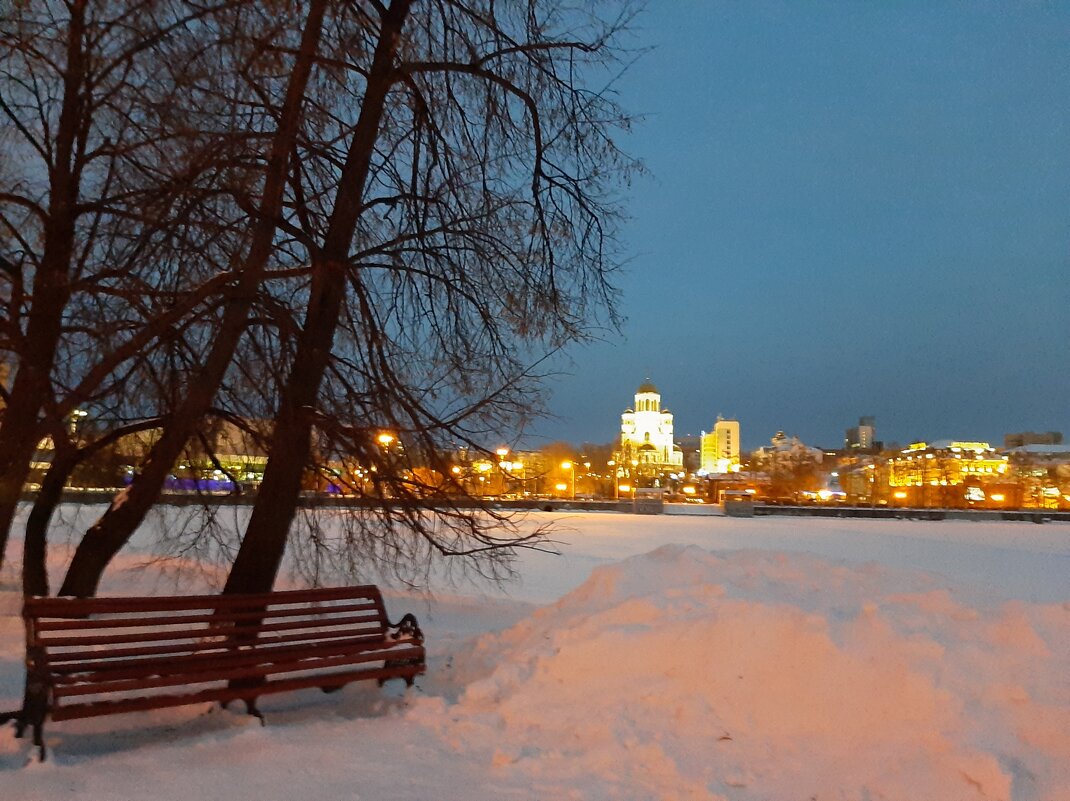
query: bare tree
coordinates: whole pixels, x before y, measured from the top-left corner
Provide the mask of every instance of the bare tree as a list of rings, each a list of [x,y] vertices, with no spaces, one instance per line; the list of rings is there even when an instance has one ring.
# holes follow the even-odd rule
[[[285,379],[264,480],[225,590],[266,591],[274,582],[297,506],[302,475],[312,464],[313,432],[374,467],[384,495],[407,503],[383,503],[373,524],[361,526],[357,555],[386,554],[390,565],[411,564],[415,555],[464,555],[501,563],[517,541],[497,518],[460,513],[409,469],[384,464],[374,442],[379,428],[395,431],[411,451],[431,460],[434,473],[449,476],[442,446],[451,440],[478,446],[481,432],[520,422],[534,410],[537,365],[544,354],[585,336],[593,322],[612,314],[614,187],[628,165],[609,135],[626,121],[607,92],[590,89],[585,82],[602,69],[623,18],[606,21],[535,0],[513,3],[393,0],[386,8],[371,4],[351,60],[331,65],[340,83],[354,84],[355,122],[338,115],[338,108],[323,108],[321,143],[307,143],[294,175],[309,206],[299,218],[313,270],[293,364]]]
[[[2,559],[15,507],[29,471],[29,458],[40,439],[80,405],[119,389],[128,376],[119,367],[157,342],[174,337],[227,279],[205,259],[175,257],[202,252],[204,239],[192,243],[182,234],[203,229],[190,218],[208,210],[194,190],[215,159],[218,148],[190,141],[183,126],[150,124],[169,107],[174,88],[165,78],[169,43],[217,8],[176,2],[91,3],[87,0],[5,4],[0,21],[0,119],[5,160],[10,170],[0,191],[0,296],[4,312],[0,322],[0,343],[16,370],[0,430],[0,555]],[[186,292],[202,278],[200,291]]]
[[[82,596],[94,594],[104,568],[139,526],[157,498],[172,467],[214,401],[244,333],[262,282],[279,276],[268,274],[269,259],[276,255],[275,235],[282,212],[287,172],[301,122],[302,105],[318,47],[327,5],[326,0],[311,0],[281,106],[277,109],[278,121],[266,160],[261,196],[254,204],[252,237],[236,278],[227,291],[218,323],[203,366],[185,383],[183,395],[169,416],[160,437],[121,500],[113,504],[87,532],[76,551],[59,594]],[[252,39],[250,30],[243,33]]]
[[[280,16],[253,0],[203,5],[175,1],[90,13],[83,0],[39,14],[21,9],[5,20],[3,66],[27,94],[1,107],[18,142],[46,162],[47,186],[26,177],[0,198],[6,309],[4,340],[19,365],[0,439],[0,521],[5,538],[30,448],[72,410],[88,402],[117,422],[110,436],[157,420],[163,431],[127,493],[90,529],[78,549],[60,593],[92,595],[107,564],[146,516],[174,464],[210,412],[241,418],[272,416],[269,465],[227,587],[230,591],[266,589],[274,582],[305,480],[316,473],[339,479],[337,464],[361,465],[364,477],[346,487],[371,501],[336,540],[316,535],[301,542],[302,552],[350,565],[384,564],[410,576],[437,555],[460,555],[495,577],[515,545],[538,545],[541,532],[521,534],[507,517],[462,509],[448,454],[456,446],[478,449],[537,412],[542,359],[614,318],[612,285],[617,182],[633,167],[610,138],[627,120],[603,88],[627,14],[609,18],[539,0],[293,1]],[[43,565],[43,534],[64,475],[92,446],[60,440],[26,540],[34,571]],[[65,114],[48,110],[56,89],[35,94],[36,81],[70,89],[76,121],[67,162],[77,188],[63,190],[59,125],[25,122]],[[38,51],[66,42],[67,63]],[[31,348],[29,330],[47,330],[54,332]],[[44,276],[54,276],[63,291],[49,293]],[[398,446],[383,448],[379,436],[390,431]],[[27,237],[28,221],[45,233]],[[31,423],[28,435],[13,420]]]

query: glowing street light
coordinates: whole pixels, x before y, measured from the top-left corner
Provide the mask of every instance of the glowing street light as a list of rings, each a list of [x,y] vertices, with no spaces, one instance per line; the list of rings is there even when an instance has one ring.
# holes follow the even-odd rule
[[[69,413],[70,425],[70,433],[73,435],[77,435],[79,426],[85,419],[89,413],[82,409],[74,409]]]
[[[567,459],[560,464],[561,469],[570,471],[571,479],[571,499],[575,501],[575,464]]]
[[[505,495],[507,492],[507,473],[512,467],[512,462],[504,460],[510,453],[509,448],[503,446],[498,448],[496,451],[500,476],[500,486],[499,495]]]
[[[383,432],[377,436],[377,440],[380,445],[385,448],[389,447],[396,439],[393,435],[387,432]]]

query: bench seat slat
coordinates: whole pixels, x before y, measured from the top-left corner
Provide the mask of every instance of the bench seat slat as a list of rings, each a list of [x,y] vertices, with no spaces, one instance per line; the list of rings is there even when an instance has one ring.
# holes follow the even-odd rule
[[[406,647],[372,651],[366,650],[309,656],[294,656],[283,660],[265,659],[245,663],[235,662],[208,669],[117,681],[91,682],[69,686],[55,686],[54,696],[62,707],[64,698],[148,690],[174,686],[226,682],[237,679],[255,678],[339,667],[363,663],[399,660],[407,661],[421,659],[424,654],[423,647],[410,645]]]
[[[124,660],[119,664],[84,662],[74,669],[65,665],[65,674],[57,675],[54,681],[56,686],[74,685],[88,681],[102,681],[162,674],[179,674],[217,668],[221,670],[235,666],[310,657],[319,654],[331,655],[372,651],[386,651],[411,644],[408,640],[350,638],[317,643],[237,649],[224,649],[214,652],[183,655],[163,660],[157,658]]]
[[[50,672],[62,675],[89,669],[81,664],[99,665],[101,670],[123,666],[121,659],[150,656],[179,658],[187,654],[220,651],[230,646],[224,639],[194,643],[178,642],[166,645],[124,648],[88,649],[49,654],[46,663]],[[369,630],[365,632],[352,630],[319,631],[260,638],[255,641],[257,647],[285,644],[349,639],[367,641],[379,641],[383,639],[382,631]]]
[[[341,604],[329,606],[292,607],[262,611],[206,611],[202,614],[158,616],[146,616],[122,618],[64,619],[60,618],[42,619],[37,624],[37,632],[88,630],[132,627],[192,625],[198,623],[214,623],[221,624],[239,621],[253,621],[289,617],[308,617],[316,615],[336,615],[344,613],[376,610],[375,604],[371,602],[349,604]]]
[[[147,696],[116,701],[105,701],[55,708],[52,713],[53,720],[58,721],[113,714],[179,706],[203,702],[228,701],[240,698],[241,693],[228,688],[221,688],[178,695]],[[423,667],[418,665],[383,668],[285,679],[268,682],[255,688],[256,696],[308,688],[340,687],[357,680],[400,678],[413,678],[423,672]]]

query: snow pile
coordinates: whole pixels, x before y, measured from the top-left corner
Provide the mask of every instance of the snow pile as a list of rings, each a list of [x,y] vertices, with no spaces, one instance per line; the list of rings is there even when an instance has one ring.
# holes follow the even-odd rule
[[[595,571],[584,585],[502,633],[484,635],[453,659],[453,680],[460,698],[424,698],[408,713],[468,761],[484,762],[499,782],[533,788],[533,797],[574,798],[787,799],[1039,799],[1070,798],[1070,603],[1037,605],[1014,601],[992,610],[972,608],[930,576],[897,574],[876,565],[852,568],[808,556],[746,551],[720,556],[694,546],[668,546]]]
[[[50,724],[45,731],[53,754],[46,764],[28,763],[29,747],[0,728],[0,797],[26,801],[226,798],[232,801],[288,801],[296,796],[397,801],[607,800],[850,801],[1070,801],[1070,541],[1065,527],[1012,523],[705,518],[573,514],[561,517],[564,556],[525,553],[520,564],[523,582],[496,591],[438,584],[432,598],[387,589],[387,608],[394,618],[413,610],[428,636],[429,669],[414,691],[366,682],[327,696],[314,689],[262,698],[267,727],[242,714],[195,706]],[[196,592],[218,587],[226,571],[194,551],[161,560],[156,540],[183,524],[170,510],[107,573],[101,591],[110,594]],[[0,710],[16,707],[22,693],[22,642],[17,559],[0,570]],[[49,556],[56,583],[69,556],[62,530],[56,530]],[[75,529],[100,512],[70,510]],[[241,531],[240,509],[229,528]]]

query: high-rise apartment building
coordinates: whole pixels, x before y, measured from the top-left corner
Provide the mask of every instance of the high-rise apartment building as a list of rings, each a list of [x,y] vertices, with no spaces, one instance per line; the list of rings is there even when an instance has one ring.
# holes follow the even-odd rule
[[[701,448],[700,471],[708,474],[738,472],[740,468],[740,426],[738,421],[725,419],[719,415],[712,432],[703,432],[701,438]]]
[[[864,416],[859,418],[858,426],[847,429],[845,433],[845,448],[859,450],[872,450],[877,447],[875,437],[875,418],[871,416]]]

